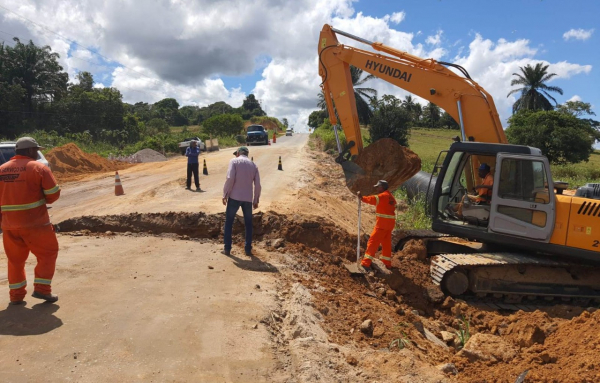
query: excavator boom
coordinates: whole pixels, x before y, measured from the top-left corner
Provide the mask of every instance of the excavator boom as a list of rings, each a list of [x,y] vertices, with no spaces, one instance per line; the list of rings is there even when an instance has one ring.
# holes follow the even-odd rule
[[[337,124],[334,104],[348,143],[353,146],[349,148],[351,155],[358,155],[363,147],[350,70],[350,64],[437,105],[446,111],[460,124],[463,140],[496,143],[507,143],[506,138],[493,99],[484,89],[471,79],[463,68],[454,64],[438,62],[432,59],[422,59],[405,52],[394,49],[378,42],[371,42],[325,25],[320,33],[319,46],[319,73],[323,80],[322,85],[332,125]],[[368,45],[373,49],[386,54],[375,53],[340,44],[337,38],[339,34]],[[463,72],[464,77],[458,75],[442,64],[452,66]]]

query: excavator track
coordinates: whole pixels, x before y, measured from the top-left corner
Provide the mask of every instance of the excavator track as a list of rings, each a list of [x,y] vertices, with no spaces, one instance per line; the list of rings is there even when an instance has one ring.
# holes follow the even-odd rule
[[[556,299],[577,304],[585,305],[592,301],[600,302],[600,268],[583,265],[575,265],[570,263],[528,255],[520,253],[500,252],[496,253],[448,254],[435,255],[431,261],[431,273],[432,279],[447,295],[458,296],[469,294],[481,298],[492,296],[496,298],[504,298],[509,303],[518,303],[524,299],[533,301],[541,298],[548,301]]]

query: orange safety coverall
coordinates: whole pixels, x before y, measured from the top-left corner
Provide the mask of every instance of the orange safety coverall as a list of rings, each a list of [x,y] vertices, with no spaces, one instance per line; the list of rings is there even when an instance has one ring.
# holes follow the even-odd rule
[[[382,246],[382,253],[381,260],[387,268],[391,268],[392,233],[396,222],[395,217],[396,201],[392,194],[387,190],[378,195],[370,196],[365,196],[360,199],[367,204],[376,205],[376,224],[374,229],[370,236],[367,246],[365,256],[360,264],[365,267],[370,267],[376,253],[380,245]]]
[[[476,199],[476,201],[480,203],[483,202],[490,202],[491,198],[493,194],[493,190],[492,189],[482,188],[477,188],[477,191],[478,195]],[[487,186],[493,186],[493,177],[491,173],[488,173],[485,177],[482,184],[480,185]]]
[[[34,290],[42,294],[50,294],[52,280],[55,270],[55,265],[58,252],[58,242],[52,225],[51,225],[46,204],[55,202],[60,197],[60,189],[50,169],[44,165],[29,157],[17,155],[0,167],[0,215],[4,247],[8,260],[8,276],[11,301],[21,301],[26,296],[26,283],[25,264],[30,251],[37,257],[37,264],[35,271]]]

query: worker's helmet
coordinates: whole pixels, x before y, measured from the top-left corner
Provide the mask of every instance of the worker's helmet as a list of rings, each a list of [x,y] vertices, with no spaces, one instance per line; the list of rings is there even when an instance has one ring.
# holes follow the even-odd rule
[[[387,190],[389,186],[387,181],[383,180],[379,180],[375,186],[374,184],[374,187],[378,187],[380,186],[384,188],[384,190]]]
[[[15,149],[18,150],[24,149],[33,148],[43,149],[43,147],[39,145],[35,139],[31,137],[22,137],[17,140]]]
[[[489,165],[485,163],[481,163],[479,167],[480,172],[481,171],[485,171],[488,172],[490,171],[490,167]]]

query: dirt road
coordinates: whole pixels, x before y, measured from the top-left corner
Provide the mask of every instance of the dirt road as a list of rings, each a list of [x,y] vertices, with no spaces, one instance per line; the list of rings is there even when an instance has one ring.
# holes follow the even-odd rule
[[[96,175],[80,181],[63,185],[61,197],[52,207],[50,211],[52,222],[58,222],[83,215],[96,215],[177,211],[185,211],[213,213],[225,211],[221,201],[222,191],[228,164],[234,149],[224,149],[217,152],[202,154],[199,161],[206,159],[209,176],[202,175],[202,164],[200,168],[200,176],[201,188],[206,192],[185,191],[186,164],[187,158],[177,157],[165,162],[139,164],[131,168],[119,172],[126,194],[117,198],[114,194],[114,174]],[[279,137],[276,144],[268,146],[251,146],[249,155],[259,167],[263,192],[261,198],[259,209],[265,211],[274,201],[288,201],[303,183],[302,178],[303,170],[309,163],[305,147],[308,139],[308,134],[295,134],[297,135]],[[277,171],[279,155],[282,159],[283,171]]]

